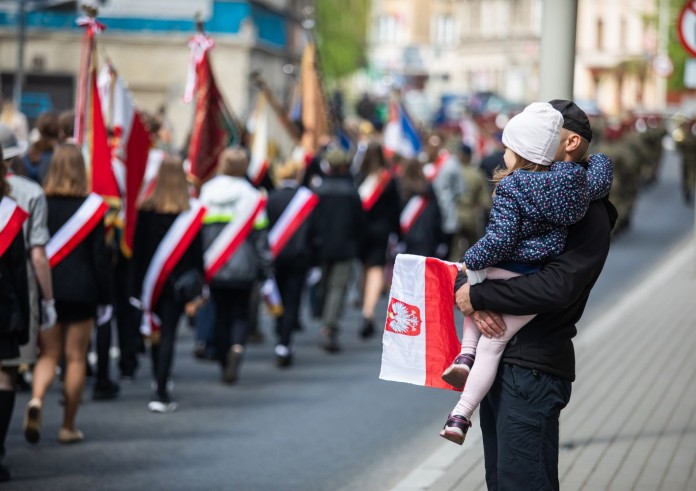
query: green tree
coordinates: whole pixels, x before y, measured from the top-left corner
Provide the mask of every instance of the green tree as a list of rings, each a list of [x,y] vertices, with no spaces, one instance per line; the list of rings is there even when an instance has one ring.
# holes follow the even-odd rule
[[[317,39],[317,45],[321,59],[321,66],[325,76],[330,81],[336,81],[354,72],[366,64],[367,34],[367,25],[369,16],[370,0],[316,0],[315,25],[315,31]]]

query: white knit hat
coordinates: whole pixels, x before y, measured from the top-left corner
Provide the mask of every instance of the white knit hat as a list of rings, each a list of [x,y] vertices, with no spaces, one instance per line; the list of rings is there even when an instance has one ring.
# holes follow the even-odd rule
[[[531,162],[542,165],[550,166],[560,143],[560,136],[563,123],[563,115],[547,102],[536,102],[529,105],[520,113],[510,119],[503,131],[502,141],[505,146],[523,158]]]

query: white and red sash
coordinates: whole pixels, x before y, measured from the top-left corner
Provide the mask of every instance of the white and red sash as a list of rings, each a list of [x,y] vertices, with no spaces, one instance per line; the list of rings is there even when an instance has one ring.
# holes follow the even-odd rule
[[[141,299],[142,308],[144,313],[140,329],[143,334],[148,335],[159,330],[161,320],[151,311],[158,300],[167,279],[202,227],[202,222],[206,209],[199,201],[191,199],[190,208],[179,215],[172,224],[157,247],[148,267],[144,278]]]
[[[269,233],[269,240],[271,251],[274,257],[277,257],[282,250],[319,202],[319,197],[306,187],[303,186],[298,188],[295,194],[288,205],[272,228]]]
[[[445,151],[441,151],[438,155],[434,163],[426,165],[423,170],[426,177],[430,182],[434,181],[437,177],[445,163],[450,157],[449,152]]]
[[[98,224],[102,220],[109,208],[106,202],[98,194],[90,193],[78,209],[50,239],[46,246],[46,253],[51,267],[53,268],[58,264],[80,244]]]
[[[257,217],[265,208],[267,200],[266,196],[258,191],[254,191],[256,195],[244,200],[232,220],[226,225],[204,253],[204,264],[206,281],[210,281],[215,275],[220,270],[246,239],[251,231]]]
[[[368,176],[359,187],[358,191],[362,202],[363,209],[367,211],[371,210],[382,194],[391,180],[391,176],[390,172],[386,170],[382,170],[378,175],[372,174]]]
[[[402,234],[407,234],[413,225],[425,209],[428,203],[428,199],[417,195],[410,198],[400,215],[400,227]]]
[[[24,210],[13,200],[5,196],[0,201],[0,257],[5,253],[17,236],[21,229],[24,222],[28,218],[28,213]]]

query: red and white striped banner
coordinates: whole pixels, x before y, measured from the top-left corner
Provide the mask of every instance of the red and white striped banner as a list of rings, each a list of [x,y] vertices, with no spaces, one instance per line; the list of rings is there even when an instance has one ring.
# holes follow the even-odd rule
[[[319,197],[307,188],[303,186],[298,188],[292,199],[277,221],[269,232],[269,243],[273,256],[277,257],[282,250],[319,202]]]
[[[98,194],[90,193],[80,207],[50,239],[46,246],[46,253],[51,267],[53,268],[58,264],[84,240],[103,218],[109,208],[106,202]]]
[[[454,323],[454,282],[459,269],[457,264],[415,255],[399,254],[396,258],[384,332],[380,379],[454,390],[457,390],[442,380],[441,375],[460,351],[460,343]]]
[[[179,215],[170,227],[155,251],[144,278],[141,299],[142,307],[144,314],[140,329],[144,335],[149,335],[159,330],[160,326],[160,321],[152,310],[158,300],[166,281],[201,228],[206,209],[198,200],[190,200],[190,208]]]
[[[366,177],[366,178],[360,186],[358,190],[362,203],[363,209],[367,211],[371,210],[388,185],[391,179],[391,175],[389,171],[383,169],[378,175],[372,174]]]
[[[417,195],[410,198],[400,215],[400,227],[402,234],[408,233],[413,225],[425,209],[428,203],[428,199]]]
[[[13,200],[5,196],[0,201],[0,257],[6,252],[21,230],[23,224],[29,215]]]
[[[251,231],[258,214],[262,212],[265,208],[267,200],[266,196],[259,192],[255,191],[257,196],[243,199],[240,206],[232,220],[226,225],[204,253],[204,264],[206,281],[210,281],[245,240]]]
[[[438,155],[434,163],[424,166],[424,173],[427,179],[431,182],[435,180],[440,172],[445,163],[450,157],[449,152],[445,151],[441,151]]]

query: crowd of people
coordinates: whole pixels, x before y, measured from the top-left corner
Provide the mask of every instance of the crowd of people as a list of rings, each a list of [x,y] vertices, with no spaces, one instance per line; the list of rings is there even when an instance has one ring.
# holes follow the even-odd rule
[[[147,409],[158,414],[176,410],[171,383],[177,333],[183,318],[195,329],[195,357],[217,361],[221,382],[231,385],[239,379],[248,343],[259,337],[259,311],[264,302],[275,317],[275,365],[282,370],[294,365],[293,335],[303,328],[300,313],[303,300],[320,326],[320,348],[333,355],[341,351],[340,337],[351,331],[341,322],[350,287],[358,287],[362,320],[353,333],[366,341],[379,333],[377,303],[388,289],[393,259],[400,252],[460,262],[464,256],[472,273],[502,262],[470,249],[483,237],[489,218],[505,237],[512,214],[499,210],[489,217],[496,191],[499,208],[506,188],[495,184],[519,169],[544,177],[560,142],[546,145],[544,154],[527,158],[527,144],[540,136],[523,124],[518,138],[513,130],[489,136],[487,153],[466,143],[461,132],[429,133],[420,156],[407,157],[384,150],[381,129],[364,120],[353,128],[354,148],[348,150],[327,138],[314,155],[274,162],[262,186],[253,186],[247,176],[250,157],[246,148],[232,146],[220,154],[214,176],[197,188],[187,177],[182,159],[171,151],[170,142],[152,147],[161,157],[147,171],[139,198],[132,252],[121,247],[118,211],[90,192],[89,176],[80,149],[72,141],[74,114],[43,113],[37,120],[30,146],[19,135],[25,131],[0,123],[0,191],[2,218],[0,233],[0,326],[0,442],[3,446],[14,407],[16,385],[30,385],[32,396],[24,411],[24,435],[31,444],[41,441],[44,397],[59,372],[62,380],[64,421],[57,435],[60,443],[76,443],[85,439],[75,422],[89,371],[94,371],[93,400],[117,398],[120,388],[110,375],[111,330],[117,330],[121,379],[138,377],[142,353],[149,350],[153,393]],[[652,154],[665,129],[652,124],[634,137],[609,126],[584,140],[588,144],[567,154],[576,157],[600,151],[615,161],[617,185],[611,190],[619,209],[618,231],[628,227],[638,187],[655,181],[660,155]],[[544,231],[551,247],[542,258],[557,256],[564,248],[565,228],[584,216],[590,202],[606,196],[612,181],[590,160],[589,174],[601,175],[572,219],[556,217],[559,241]],[[484,391],[454,408],[441,435],[461,444],[472,412],[490,386],[492,377]],[[461,354],[443,378],[463,387],[474,360],[478,339],[464,339]],[[162,126],[155,117],[149,119],[154,141],[162,141]],[[535,201],[533,215],[562,196],[554,193],[550,202]],[[617,148],[617,143],[634,139],[633,154]],[[91,342],[97,356],[94,368],[87,361]],[[554,137],[559,140],[564,117],[558,116]],[[8,470],[0,466],[0,480],[9,478]],[[574,172],[570,165],[551,170]],[[519,163],[505,153],[514,150]],[[482,280],[469,277],[471,287]],[[564,213],[567,202],[555,212]],[[540,111],[558,112],[545,106]]]

